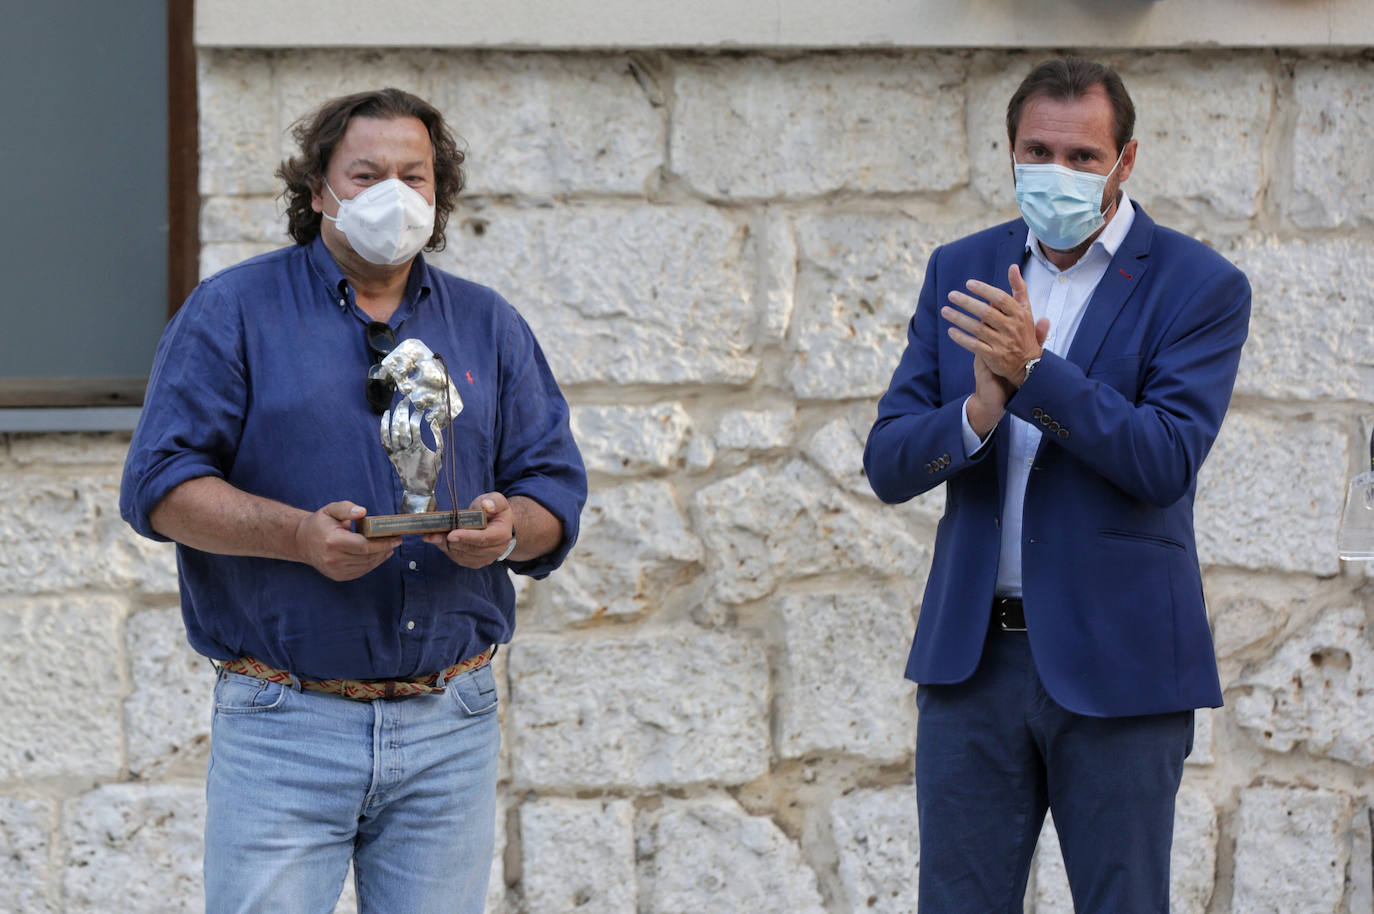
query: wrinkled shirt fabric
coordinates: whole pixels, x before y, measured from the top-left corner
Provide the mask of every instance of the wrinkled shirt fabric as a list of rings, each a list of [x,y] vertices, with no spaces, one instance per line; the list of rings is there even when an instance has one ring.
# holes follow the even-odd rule
[[[436,486],[437,509],[466,508],[475,496],[490,491],[533,498],[563,523],[563,540],[551,553],[534,560],[466,570],[417,536],[407,536],[389,560],[357,580],[335,583],[301,562],[208,553],[178,544],[177,555],[183,615],[191,646],[213,660],[248,656],[306,679],[415,677],[432,673],[511,638],[514,627],[514,593],[507,569],[540,578],[559,566],[577,538],[579,513],[587,495],[586,474],[569,427],[568,408],[531,330],[515,309],[492,290],[428,266],[420,254],[412,266],[402,303],[389,321],[398,341],[416,337],[445,359],[464,406],[446,436],[456,498],[450,498],[447,468]],[[165,541],[149,524],[148,514],[173,488],[195,477],[216,476],[245,491],[311,511],[341,499],[364,506],[371,515],[400,513],[403,487],[380,441],[381,418],[367,404],[364,381],[374,359],[363,337],[368,318],[332,257],[318,239],[247,260],[202,282],[169,324],[158,347],[141,415],[125,465],[120,513],[142,535]]]

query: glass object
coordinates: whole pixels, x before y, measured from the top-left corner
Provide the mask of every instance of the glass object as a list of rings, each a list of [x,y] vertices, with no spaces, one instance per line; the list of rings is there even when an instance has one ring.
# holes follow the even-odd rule
[[[1358,474],[1351,480],[1342,517],[1338,540],[1339,558],[1349,561],[1374,561],[1374,434],[1370,446],[1371,471]]]

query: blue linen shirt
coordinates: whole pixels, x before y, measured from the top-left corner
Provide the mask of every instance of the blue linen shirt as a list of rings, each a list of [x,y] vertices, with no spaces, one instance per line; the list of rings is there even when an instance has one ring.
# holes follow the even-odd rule
[[[309,245],[291,247],[248,260],[202,282],[169,324],[158,347],[143,409],[125,464],[121,493],[121,516],[142,535],[165,541],[149,524],[148,515],[169,491],[193,477],[216,476],[245,491],[313,511],[332,501],[349,500],[376,514],[401,513],[402,484],[380,442],[380,419],[367,404],[364,381],[373,359],[363,336],[369,318],[319,237]],[[357,580],[336,583],[305,564],[264,558],[218,555],[177,544],[182,610],[191,646],[213,660],[249,656],[307,679],[425,676],[510,638],[514,628],[514,592],[505,566],[466,570],[417,536],[407,536],[389,560]],[[447,435],[459,508],[488,490],[535,499],[562,523],[563,539],[552,552],[533,561],[506,563],[511,570],[541,578],[561,564],[576,539],[587,488],[585,471],[569,427],[568,408],[527,323],[494,291],[430,267],[417,255],[401,305],[389,321],[399,341],[415,337],[446,359],[464,406]],[[446,470],[435,487],[439,511],[451,508]]]

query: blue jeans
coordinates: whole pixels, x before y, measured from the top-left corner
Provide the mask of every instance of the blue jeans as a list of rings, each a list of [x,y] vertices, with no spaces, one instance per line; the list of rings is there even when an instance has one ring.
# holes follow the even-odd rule
[[[330,914],[341,892],[352,859],[360,913],[481,914],[492,860],[499,733],[495,681],[490,664],[452,678],[443,693],[364,703],[222,671],[217,683],[207,790],[205,882],[207,912]]]
[[[1025,633],[999,633],[989,636],[978,670],[962,684],[919,686],[916,761],[920,849],[918,909],[922,914],[1021,914],[1030,865],[1047,808],[1053,812],[1076,914],[1166,914],[1169,909],[1169,864],[1175,800],[1193,733],[1193,711],[1122,718],[1097,718],[1074,714],[1055,703],[1041,684]]]

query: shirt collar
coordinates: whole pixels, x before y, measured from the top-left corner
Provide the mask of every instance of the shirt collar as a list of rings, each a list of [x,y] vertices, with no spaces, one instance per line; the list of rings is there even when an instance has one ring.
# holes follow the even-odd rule
[[[321,236],[317,235],[307,246],[307,256],[315,272],[331,293],[331,298],[338,306],[345,307],[351,298],[349,283],[325,245]],[[409,311],[408,304],[421,302],[430,296],[432,288],[430,270],[422,253],[416,255],[411,268],[402,302],[402,310]]]
[[[1110,261],[1126,238],[1133,224],[1135,216],[1134,207],[1123,187],[1120,191],[1120,199],[1112,218],[1106,225],[1079,262],[1080,263],[1090,258],[1105,255],[1105,260]],[[1041,263],[1055,272],[1061,272],[1046,257],[1033,230],[1028,227],[1025,248]]]

